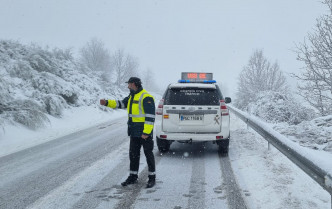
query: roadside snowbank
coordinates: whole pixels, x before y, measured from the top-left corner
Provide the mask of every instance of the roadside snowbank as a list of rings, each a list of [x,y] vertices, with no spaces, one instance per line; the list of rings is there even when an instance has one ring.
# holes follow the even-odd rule
[[[50,119],[50,124],[44,128],[37,130],[31,130],[27,128],[22,125],[18,126],[10,125],[5,126],[5,130],[0,130],[0,157],[15,152],[52,140],[68,134],[82,130],[102,123],[122,117],[126,117],[127,113],[126,110],[110,110],[104,111],[98,107],[88,106],[84,106],[80,107],[74,108],[64,110],[62,118],[56,118],[52,116],[48,115],[49,121]]]

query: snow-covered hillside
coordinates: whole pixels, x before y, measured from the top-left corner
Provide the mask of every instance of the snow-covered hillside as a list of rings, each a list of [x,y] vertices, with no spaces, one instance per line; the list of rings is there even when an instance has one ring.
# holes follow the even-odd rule
[[[74,59],[68,51],[57,49],[44,49],[35,45],[25,45],[12,41],[0,41],[0,156],[12,153],[83,129],[112,120],[116,118],[126,116],[126,111],[120,110],[113,110],[99,105],[99,99],[103,98],[114,99],[121,99],[128,95],[129,91],[116,88],[111,83],[107,84],[103,83],[101,76],[85,67],[79,62]],[[158,104],[160,97],[157,93],[151,92]]]
[[[97,101],[101,98],[111,97],[116,98],[122,97],[125,93],[121,90],[113,89],[111,85],[100,85],[100,76],[88,70],[73,58],[69,51],[58,49],[44,49],[36,45],[23,45],[17,42],[9,41],[0,41],[0,124],[2,127],[2,131],[4,131],[6,124],[21,124],[28,128],[35,130],[42,127],[49,125],[49,116],[61,118],[64,109],[83,106],[94,106],[99,107]]]

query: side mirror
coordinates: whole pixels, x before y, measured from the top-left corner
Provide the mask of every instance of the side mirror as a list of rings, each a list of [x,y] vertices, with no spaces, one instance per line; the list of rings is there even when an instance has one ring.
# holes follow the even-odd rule
[[[229,97],[225,97],[225,103],[231,103],[231,98]]]

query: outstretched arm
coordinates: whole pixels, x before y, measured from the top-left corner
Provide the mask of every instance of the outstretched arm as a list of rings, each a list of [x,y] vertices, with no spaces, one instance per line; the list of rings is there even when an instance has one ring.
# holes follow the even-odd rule
[[[110,100],[100,99],[100,105],[106,106],[114,109],[119,108],[119,109],[123,109],[127,108],[128,100],[129,100],[129,96],[127,97],[122,100]]]

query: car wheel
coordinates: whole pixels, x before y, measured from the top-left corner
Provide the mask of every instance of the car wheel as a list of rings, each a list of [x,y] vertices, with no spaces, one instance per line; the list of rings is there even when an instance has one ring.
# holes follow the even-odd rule
[[[225,155],[227,155],[229,150],[229,146],[223,146],[221,143],[219,146],[219,150],[218,150],[220,154]]]
[[[218,143],[219,148],[218,150],[220,154],[224,155],[228,155],[229,147],[229,143],[230,137],[227,139],[223,140]]]
[[[161,139],[157,137],[157,142],[158,150],[161,152],[168,152],[170,148],[170,143],[166,140]]]

